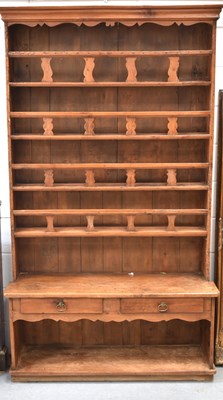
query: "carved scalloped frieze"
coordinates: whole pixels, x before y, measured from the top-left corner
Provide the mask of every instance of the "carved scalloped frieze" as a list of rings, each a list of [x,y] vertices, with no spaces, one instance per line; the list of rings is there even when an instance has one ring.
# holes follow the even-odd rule
[[[60,21],[46,21],[48,20],[42,22],[38,21],[31,21],[17,20],[8,22],[8,26],[16,24],[25,25],[30,27],[43,26],[45,25],[50,27],[54,27],[60,25],[64,23],[68,23],[73,24],[79,27],[83,25],[90,27],[94,27],[104,22],[107,27],[113,27],[117,23],[121,24],[125,26],[131,27],[135,25],[141,26],[147,23],[151,23],[156,25],[167,26],[171,26],[175,24],[179,26],[182,25],[186,26],[190,26],[195,25],[201,22],[203,22],[209,25],[213,25],[213,22],[210,20],[199,21],[195,20],[186,20],[182,21],[174,20],[176,21],[170,20],[154,20],[150,19],[141,21],[139,20],[105,20],[103,19],[95,21],[78,21],[65,19]]]
[[[82,320],[89,320],[93,322],[99,321],[106,322],[118,322],[129,321],[142,320],[150,322],[158,322],[174,320],[178,319],[189,322],[193,322],[197,321],[206,320],[211,321],[211,318],[209,316],[201,314],[200,316],[191,314],[181,314],[179,315],[175,314],[173,318],[173,314],[159,314],[155,315],[141,314],[114,314],[100,314],[102,315],[94,314],[32,314],[26,314],[14,313],[13,318],[13,322],[20,320],[23,320],[29,322],[36,322],[48,319],[58,322],[58,321],[69,322],[74,322]]]

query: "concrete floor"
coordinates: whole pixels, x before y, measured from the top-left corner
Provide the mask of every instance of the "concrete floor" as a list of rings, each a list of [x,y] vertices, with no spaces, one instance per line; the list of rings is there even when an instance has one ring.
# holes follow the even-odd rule
[[[3,400],[90,400],[179,400],[223,400],[223,368],[218,368],[213,382],[155,382],[105,383],[39,383],[12,383],[9,374],[3,373],[0,377],[0,399]]]

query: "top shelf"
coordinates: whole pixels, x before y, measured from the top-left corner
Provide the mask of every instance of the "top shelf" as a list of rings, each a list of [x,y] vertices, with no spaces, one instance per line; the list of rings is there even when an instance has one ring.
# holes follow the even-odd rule
[[[104,51],[100,50],[94,51],[48,51],[42,50],[44,51],[11,51],[7,53],[10,58],[23,58],[30,57],[28,58],[43,57],[103,57],[152,57],[175,56],[195,56],[193,55],[202,56],[207,56],[212,55],[212,50],[171,50],[149,51]]]

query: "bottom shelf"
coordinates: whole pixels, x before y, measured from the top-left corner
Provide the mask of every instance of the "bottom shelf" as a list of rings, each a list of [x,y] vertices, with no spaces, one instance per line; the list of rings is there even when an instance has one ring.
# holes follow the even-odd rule
[[[20,354],[18,362],[17,369],[11,371],[13,381],[114,381],[143,380],[210,380],[215,372],[215,368],[210,368],[200,345],[193,345],[127,346],[98,346],[92,347],[88,346],[84,347],[73,346],[49,345],[41,346],[24,346]]]

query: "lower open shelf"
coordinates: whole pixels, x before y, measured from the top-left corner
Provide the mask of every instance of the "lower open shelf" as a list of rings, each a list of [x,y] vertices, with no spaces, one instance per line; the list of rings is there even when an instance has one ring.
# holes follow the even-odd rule
[[[116,380],[120,381],[131,380],[170,380],[174,379],[197,380],[209,380],[215,372],[214,368],[210,367],[200,345],[169,345],[147,346],[82,346],[43,345],[41,346],[24,346],[21,352],[16,370],[11,370],[12,379],[19,381],[69,381],[82,380],[103,381]]]

